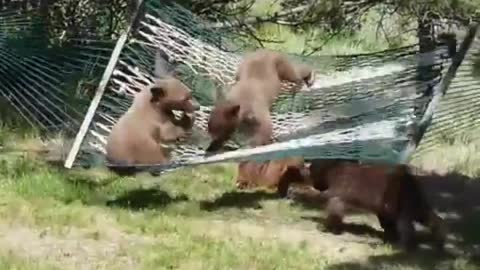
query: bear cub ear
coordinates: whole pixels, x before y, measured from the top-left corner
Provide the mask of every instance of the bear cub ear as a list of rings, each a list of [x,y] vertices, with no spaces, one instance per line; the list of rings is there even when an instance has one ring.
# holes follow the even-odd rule
[[[155,102],[159,100],[161,98],[165,96],[165,94],[166,94],[164,89],[160,87],[156,86],[155,86],[150,89],[152,95],[151,102]]]

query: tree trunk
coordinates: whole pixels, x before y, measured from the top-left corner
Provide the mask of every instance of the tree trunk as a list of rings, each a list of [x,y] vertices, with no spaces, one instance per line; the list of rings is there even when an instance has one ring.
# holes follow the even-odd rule
[[[419,16],[418,23],[417,35],[419,43],[419,48],[420,56],[418,60],[417,73],[417,78],[419,82],[417,85],[417,93],[425,97],[418,100],[415,105],[414,112],[415,117],[419,120],[422,116],[426,106],[430,100],[433,89],[432,79],[436,77],[439,71],[434,68],[435,60],[435,51],[436,45],[434,37],[434,32],[433,19],[422,15]],[[426,90],[422,85],[426,85],[420,82],[426,82],[428,86]]]
[[[41,16],[45,19],[48,19],[48,14],[49,0],[40,0],[39,6],[41,7],[39,8]]]
[[[34,0],[30,0],[29,2],[31,7],[33,8],[37,8],[38,6],[38,2],[40,1]]]
[[[48,39],[49,35],[49,24],[50,26],[49,19],[49,5],[51,0],[39,0],[39,11],[41,19],[43,36]]]

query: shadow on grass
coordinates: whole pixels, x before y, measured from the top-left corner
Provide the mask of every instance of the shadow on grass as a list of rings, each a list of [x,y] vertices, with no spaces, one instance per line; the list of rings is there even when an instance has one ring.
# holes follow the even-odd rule
[[[455,267],[451,264],[455,258],[452,254],[440,254],[433,250],[421,248],[414,253],[407,253],[399,252],[392,255],[378,255],[370,256],[366,262],[359,263],[357,262],[345,262],[329,266],[327,269],[332,270],[364,270],[387,269],[392,266],[395,269],[433,269],[464,269]]]
[[[371,237],[376,238],[380,238],[380,240],[383,236],[383,231],[378,230],[368,225],[364,224],[361,224],[349,222],[348,223],[344,223],[344,224],[342,228],[344,232],[350,233],[356,235],[368,236]],[[317,229],[321,231],[327,232],[323,227],[321,224],[324,224],[326,218],[322,217],[303,216],[302,219],[304,219],[312,221],[318,224]]]
[[[423,229],[417,232],[417,236],[422,248],[412,253],[405,253],[398,249],[398,253],[393,255],[371,256],[367,263],[344,263],[333,265],[328,269],[385,269],[390,266],[396,268],[437,269],[444,264],[452,264],[455,257],[465,258],[472,269],[478,269],[480,253],[475,246],[480,245],[480,200],[480,181],[458,173],[451,173],[444,175],[440,175],[432,173],[416,175],[424,187],[426,195],[431,204],[444,219],[449,229],[448,245],[447,252],[443,254],[436,253],[432,246],[431,236],[428,230]],[[366,235],[381,239],[383,232],[366,225],[355,224],[345,223],[344,231],[356,235]],[[299,200],[295,202],[306,208],[312,207],[317,208],[325,206],[325,201],[316,202]],[[451,265],[443,269],[470,269],[468,265],[464,267]],[[324,218],[305,217],[323,225]],[[319,230],[323,230],[323,226],[318,226]]]
[[[188,200],[188,197],[184,195],[176,197],[172,197],[166,192],[157,189],[151,188],[153,189],[140,189],[129,191],[125,193],[117,198],[113,200],[107,201],[106,206],[116,207],[127,208],[134,210],[140,210],[148,208],[157,208],[164,207],[172,203]]]
[[[417,176],[424,186],[426,191],[427,196],[432,205],[442,214],[449,227],[450,233],[456,237],[454,244],[465,247],[480,244],[480,232],[478,229],[480,226],[480,181],[458,173],[450,173],[445,175],[426,174]]]
[[[277,199],[281,198],[275,193],[272,193],[264,191],[260,191],[234,191],[225,193],[220,197],[212,201],[201,201],[200,204],[201,209],[209,211],[213,211],[222,208],[229,208],[227,207],[236,208],[261,208],[259,201],[269,199]]]
[[[456,244],[467,245],[480,244],[480,232],[478,229],[480,226],[480,181],[458,173],[451,173],[444,175],[440,175],[431,173],[418,174],[417,177],[424,187],[426,195],[431,204],[444,218],[450,230],[450,234],[454,235],[456,239]],[[324,209],[325,205],[325,199],[314,198],[318,201],[302,198],[300,198],[294,202],[305,208]]]

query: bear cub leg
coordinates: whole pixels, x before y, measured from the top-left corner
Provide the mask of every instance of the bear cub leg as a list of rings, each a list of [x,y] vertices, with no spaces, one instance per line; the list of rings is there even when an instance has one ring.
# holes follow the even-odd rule
[[[399,243],[404,249],[408,251],[412,251],[416,249],[418,244],[415,235],[415,230],[413,222],[413,219],[408,211],[402,211],[396,221],[396,225],[399,236]]]
[[[384,231],[383,240],[386,243],[392,243],[398,241],[398,233],[397,233],[395,221],[386,215],[384,214],[377,214],[377,217],[379,222],[381,226]]]
[[[339,234],[343,232],[343,217],[345,213],[346,206],[340,197],[333,197],[328,200],[326,209],[327,213],[327,217],[325,222],[325,226],[326,230],[334,234]]]

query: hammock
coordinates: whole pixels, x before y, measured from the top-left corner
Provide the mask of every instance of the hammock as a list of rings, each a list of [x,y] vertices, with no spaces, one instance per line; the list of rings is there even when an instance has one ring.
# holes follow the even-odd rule
[[[90,86],[95,88],[98,83],[93,76],[97,72],[104,69],[114,42],[106,40],[71,40],[69,46],[57,46],[47,49],[43,48],[47,41],[43,39],[41,31],[42,27],[37,7],[24,12],[15,11],[0,11],[0,96],[7,100],[27,122],[45,132],[56,132],[60,131],[73,133],[77,131],[83,119],[89,100],[82,97],[80,89],[86,90]]]
[[[473,42],[476,32],[476,26],[470,29],[452,62],[445,44],[439,44],[433,52],[420,54],[417,44],[395,50],[361,55],[311,57],[307,59],[291,55],[293,60],[310,64],[316,68],[318,74],[327,69],[336,70],[333,74],[319,76],[311,90],[293,95],[283,93],[275,103],[272,113],[275,143],[260,147],[248,148],[242,140],[232,140],[229,144],[237,150],[205,157],[204,149],[209,142],[205,129],[209,113],[212,107],[216,89],[233,81],[233,74],[241,56],[234,44],[224,41],[229,39],[229,33],[221,32],[204,23],[175,3],[168,4],[149,1],[144,3],[144,10],[137,17],[136,27],[128,30],[115,44],[97,41],[83,46],[77,44],[80,52],[103,60],[95,62],[95,70],[104,69],[104,75],[98,93],[92,100],[88,111],[83,110],[79,114],[86,116],[82,124],[72,124],[79,132],[65,165],[84,165],[96,160],[104,161],[106,139],[113,125],[131,104],[134,93],[152,81],[155,55],[158,49],[180,64],[181,80],[191,87],[194,96],[202,106],[196,117],[194,132],[191,140],[175,146],[171,163],[163,166],[141,165],[135,167],[165,171],[180,167],[227,161],[256,160],[261,161],[300,155],[308,159],[317,158],[342,158],[368,161],[401,162],[412,154],[430,121],[439,98],[444,94],[463,59],[473,57],[472,51],[478,52],[477,42]],[[4,83],[0,91],[16,97],[25,96],[27,90],[23,93],[13,93],[14,85],[6,88]],[[66,57],[84,65],[71,65],[78,69],[85,69],[86,63],[93,63],[80,57]],[[43,65],[38,65],[34,73],[43,79],[48,69]],[[430,69],[428,78],[420,79],[418,75],[421,69]],[[11,74],[0,68],[0,81],[4,82]],[[50,75],[60,82],[67,70],[58,73]],[[41,121],[51,120],[54,113],[43,112],[45,119]],[[55,86],[45,84],[36,89],[49,90]],[[108,44],[103,51],[99,50],[99,44]],[[285,82],[284,90],[294,86]],[[8,50],[0,46],[0,54]],[[28,119],[37,119],[39,115],[35,114]],[[109,63],[105,54],[111,52]]]

